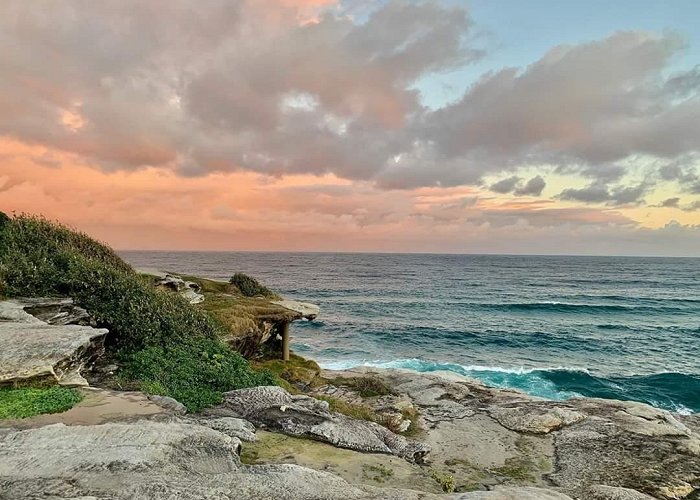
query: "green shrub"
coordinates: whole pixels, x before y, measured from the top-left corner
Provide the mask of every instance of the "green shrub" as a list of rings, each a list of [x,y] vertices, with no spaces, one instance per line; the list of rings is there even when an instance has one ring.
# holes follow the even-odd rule
[[[18,419],[30,417],[38,414],[63,412],[71,408],[83,399],[83,395],[78,390],[57,386],[47,388],[0,388],[0,419],[6,419],[11,418]]]
[[[160,347],[149,347],[132,355],[123,369],[123,375],[129,378],[138,378],[146,392],[170,396],[185,404],[190,411],[198,411],[204,408],[221,402],[222,392],[235,389],[263,385],[274,385],[274,376],[268,371],[253,371],[246,360],[239,354],[217,340],[199,338],[167,350]]]
[[[234,274],[230,280],[230,283],[237,287],[242,294],[247,297],[253,297],[260,296],[273,298],[277,295],[271,290],[260,283],[254,278],[240,272]]]
[[[21,215],[6,219],[0,226],[0,289],[6,296],[70,296],[96,319],[99,325],[110,329],[108,344],[112,353],[126,366],[125,375],[149,388],[175,397],[193,411],[219,400],[222,391],[272,381],[267,375],[258,375],[247,362],[217,339],[224,333],[224,328],[208,313],[191,305],[177,294],[157,290],[148,278],[139,275],[109,248],[83,234],[36,216]],[[205,363],[202,352],[223,357],[220,371],[215,370],[211,361]],[[154,371],[159,364],[173,371],[168,377]]]
[[[85,235],[38,217],[21,215],[15,218],[0,231],[0,275],[4,283],[4,291],[9,296],[70,296],[93,315],[100,325],[110,329],[111,341],[123,352],[132,352],[151,345],[169,346],[176,345],[194,335],[214,338],[223,330],[206,312],[193,307],[179,295],[160,292],[153,287],[146,278],[140,276],[110,249]]]

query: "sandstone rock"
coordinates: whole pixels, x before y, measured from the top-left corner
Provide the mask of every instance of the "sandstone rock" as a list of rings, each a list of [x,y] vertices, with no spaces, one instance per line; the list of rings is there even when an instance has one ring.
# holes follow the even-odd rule
[[[573,400],[579,408],[593,415],[600,416],[631,432],[647,436],[690,436],[691,432],[689,428],[679,421],[668,411],[655,408],[640,402],[609,400],[594,398]]]
[[[197,304],[202,302],[206,298],[200,292],[200,287],[198,283],[183,280],[180,276],[166,274],[158,283],[158,285],[169,289],[180,294],[182,296],[192,304]]]
[[[537,485],[552,485],[576,498],[593,499],[593,490],[600,496],[605,488],[616,488],[616,494],[636,492],[660,499],[693,498],[700,490],[700,418],[673,414],[638,402],[585,398],[571,399],[565,402],[540,399],[515,391],[487,387],[476,381],[454,376],[447,378],[429,374],[397,370],[355,369],[338,373],[342,376],[372,375],[380,378],[396,393],[408,395],[429,425],[421,438],[432,447],[431,458],[439,457],[461,472],[487,478],[474,480],[487,487],[504,479],[492,476],[493,464],[515,465],[514,469],[501,469],[506,475],[511,472]],[[327,371],[324,376],[332,379],[337,373]],[[546,462],[553,464],[553,470],[547,471]],[[596,490],[590,488],[606,485]]]
[[[291,300],[280,300],[278,301],[271,301],[271,303],[281,306],[301,314],[302,318],[306,319],[311,320],[315,319],[318,315],[320,311],[319,306],[309,303],[302,302]]]
[[[200,419],[197,422],[201,425],[205,426],[223,433],[231,437],[235,437],[245,441],[251,442],[256,441],[255,426],[246,420],[232,417],[218,417],[220,418]]]
[[[183,415],[187,413],[187,408],[181,403],[171,397],[158,395],[149,395],[147,398],[157,404],[163,408],[177,415]]]
[[[0,433],[0,498],[23,500],[42,498],[58,500],[95,498],[117,500],[167,500],[175,498],[183,500],[229,500],[274,498],[283,500],[302,499],[354,500],[367,499],[435,500],[447,498],[501,500],[520,499],[565,500],[570,498],[554,492],[534,488],[508,489],[492,492],[476,492],[459,495],[432,495],[415,491],[352,485],[334,475],[294,465],[243,466],[236,453],[237,441],[223,434],[199,425],[172,422],[166,423],[143,420],[127,424],[109,424],[67,427],[60,424],[25,430]]]
[[[556,407],[552,408],[543,407],[539,405],[528,404],[515,407],[493,407],[489,409],[490,415],[506,428],[520,432],[525,432],[539,434],[546,434],[563,427],[583,420],[586,416],[580,412],[565,408]]]
[[[604,485],[595,485],[588,489],[586,496],[592,500],[652,500],[655,498],[638,491],[627,488],[615,487]]]
[[[58,299],[34,298],[22,299],[24,311],[30,314],[40,320],[51,325],[73,325],[94,326],[92,319],[86,310],[74,304],[72,299],[68,298]]]
[[[103,352],[104,339],[108,331],[87,326],[71,325],[51,325],[26,312],[24,308],[37,306],[38,301],[25,302],[16,300],[9,300],[0,302],[0,376],[0,385],[35,380],[45,380],[54,381],[64,385],[87,385],[87,381],[79,374],[81,370]],[[65,316],[61,316],[60,321],[65,321]]]
[[[684,499],[688,497],[692,493],[696,490],[694,487],[685,481],[681,481],[675,484],[664,486],[659,489],[659,491],[665,498],[674,499]]]
[[[413,377],[410,372],[391,371],[384,374],[397,392],[406,393],[411,399],[414,404],[420,407],[423,418],[427,421],[433,423],[465,418],[474,415],[475,410],[468,405],[463,404],[462,401],[469,400],[472,396],[470,391],[466,386],[451,382],[438,376],[424,375]]]
[[[500,488],[492,491],[474,492],[464,494],[456,497],[457,499],[472,500],[571,500],[571,497],[559,492],[542,488],[528,487],[515,488],[510,487],[506,488]]]
[[[589,417],[575,427],[567,427],[557,432],[555,438],[556,473],[550,475],[550,480],[556,485],[571,491],[584,491],[592,485],[603,483],[610,486],[635,490],[659,498],[683,498],[695,490],[687,481],[700,483],[700,460],[688,453],[687,444],[691,439],[687,436],[650,436],[637,433],[638,427],[636,421],[630,425],[626,419],[619,420],[615,402],[610,402],[607,407],[600,404],[596,407],[598,415]],[[686,492],[681,496],[672,496],[679,491]]]
[[[293,396],[280,387],[269,386],[238,390],[225,393],[223,403],[214,413],[219,412],[251,421],[254,425],[293,436],[311,438],[345,448],[368,452],[393,454],[413,462],[421,462],[430,449],[422,443],[410,441],[373,422],[355,419],[329,411],[328,403],[306,396]]]

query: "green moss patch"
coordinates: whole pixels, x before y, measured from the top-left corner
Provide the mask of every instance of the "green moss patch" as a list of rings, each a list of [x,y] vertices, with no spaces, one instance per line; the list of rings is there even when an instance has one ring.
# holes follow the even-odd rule
[[[272,359],[255,362],[254,366],[258,368],[267,370],[280,379],[280,384],[288,390],[295,393],[299,392],[298,387],[308,388],[309,387],[316,387],[325,384],[327,381],[320,376],[321,370],[320,366],[316,362],[304,358],[293,353],[291,353],[289,361],[285,361],[278,359]]]
[[[78,390],[56,386],[46,388],[0,388],[0,419],[20,419],[48,413],[58,413],[69,410],[83,399],[83,395]]]
[[[372,480],[379,483],[383,483],[394,475],[394,470],[381,464],[373,465],[364,464],[362,468],[363,472],[363,478]]]

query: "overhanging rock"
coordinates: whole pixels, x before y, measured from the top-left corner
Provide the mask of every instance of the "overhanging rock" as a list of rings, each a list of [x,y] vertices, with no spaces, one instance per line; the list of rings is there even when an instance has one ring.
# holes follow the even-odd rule
[[[28,313],[27,310],[37,311],[61,308],[65,309],[73,303],[64,299],[29,299],[0,301],[0,386],[35,381],[47,381],[69,386],[86,386],[88,382],[79,374],[83,367],[103,351],[104,339],[109,330],[87,326],[68,324],[49,324]]]

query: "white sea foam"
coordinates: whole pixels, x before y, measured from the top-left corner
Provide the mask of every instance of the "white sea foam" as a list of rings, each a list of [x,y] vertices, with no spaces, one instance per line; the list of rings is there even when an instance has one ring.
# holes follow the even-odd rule
[[[410,369],[421,372],[439,370],[461,372],[486,372],[501,373],[521,375],[544,371],[559,371],[578,372],[591,374],[587,368],[581,367],[554,366],[544,367],[507,367],[480,365],[462,365],[457,363],[428,361],[417,358],[404,358],[393,360],[371,360],[361,359],[320,362],[320,367],[331,370],[341,370],[359,367],[392,368],[399,368]]]

